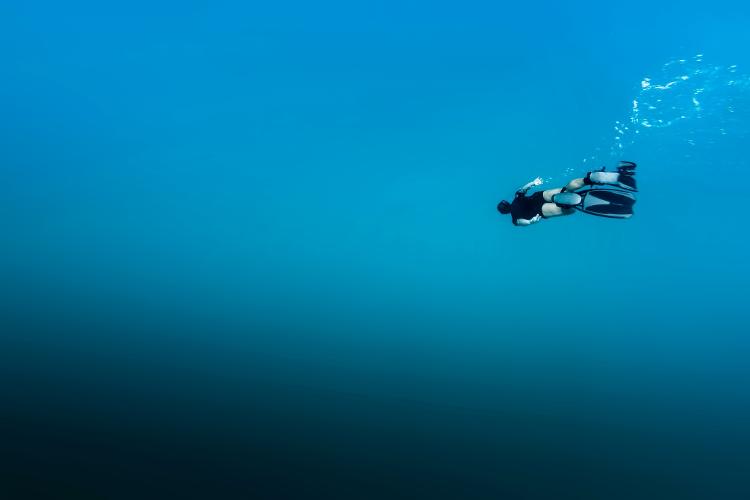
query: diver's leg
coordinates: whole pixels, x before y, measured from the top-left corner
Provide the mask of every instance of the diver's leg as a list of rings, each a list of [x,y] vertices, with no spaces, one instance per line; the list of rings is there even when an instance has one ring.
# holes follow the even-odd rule
[[[542,215],[547,218],[550,217],[554,217],[562,215],[568,215],[574,213],[576,209],[561,207],[553,202],[553,197],[563,191],[563,187],[554,189],[544,190],[543,195],[544,199],[547,203],[542,204]]]
[[[548,202],[553,202],[553,196],[559,193],[564,189],[562,188],[557,188],[555,189],[551,189],[543,191],[543,196],[545,201]]]
[[[577,178],[572,180],[565,186],[564,190],[567,191],[575,191],[581,188],[585,185],[585,179],[583,178]]]
[[[587,185],[612,185],[627,190],[637,192],[635,177],[636,163],[625,161],[621,161],[616,172],[612,172],[606,171],[603,167],[601,170],[588,172],[585,177],[571,180],[565,188],[565,191],[575,191]]]
[[[583,180],[584,184],[595,185],[612,185],[630,191],[637,191],[635,176],[635,164],[628,162],[621,162],[621,165],[618,167],[617,172],[599,171],[588,172],[586,176]]]
[[[542,205],[542,213],[543,217],[547,218],[559,216],[564,215],[569,215],[577,211],[573,208],[565,208],[561,207],[554,203],[546,203]]]

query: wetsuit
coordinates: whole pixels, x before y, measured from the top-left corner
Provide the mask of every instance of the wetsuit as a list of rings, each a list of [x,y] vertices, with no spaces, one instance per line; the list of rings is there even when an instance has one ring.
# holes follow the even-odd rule
[[[531,220],[537,215],[544,217],[542,213],[542,207],[546,202],[543,196],[543,191],[539,191],[527,197],[524,193],[519,191],[511,204],[511,213],[513,225],[518,225],[516,220],[520,219]]]

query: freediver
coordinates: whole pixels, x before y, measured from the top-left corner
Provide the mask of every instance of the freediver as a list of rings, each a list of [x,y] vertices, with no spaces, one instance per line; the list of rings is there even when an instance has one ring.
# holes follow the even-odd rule
[[[542,179],[538,177],[517,190],[512,203],[504,200],[497,205],[497,210],[502,214],[511,214],[513,224],[519,226],[528,226],[543,219],[572,214],[577,211],[610,218],[629,218],[633,213],[632,208],[636,198],[632,193],[636,192],[635,171],[636,163],[621,160],[616,172],[607,171],[603,168],[598,171],[588,172],[584,177],[571,180],[565,187],[535,192],[527,197],[526,194],[531,188],[542,184]]]

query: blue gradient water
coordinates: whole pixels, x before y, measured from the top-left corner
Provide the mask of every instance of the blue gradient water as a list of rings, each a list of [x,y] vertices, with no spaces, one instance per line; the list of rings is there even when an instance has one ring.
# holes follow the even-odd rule
[[[0,74],[0,292],[0,382],[3,463],[0,482],[3,498],[640,498],[747,498],[750,392],[746,199],[750,118],[748,5],[726,2],[636,3],[527,4],[286,2],[272,6],[223,2],[99,3],[11,2],[0,7],[0,41],[5,49]],[[632,220],[620,221],[577,215],[518,229],[494,210],[497,202],[537,175],[553,186],[620,158],[638,162],[639,199]]]

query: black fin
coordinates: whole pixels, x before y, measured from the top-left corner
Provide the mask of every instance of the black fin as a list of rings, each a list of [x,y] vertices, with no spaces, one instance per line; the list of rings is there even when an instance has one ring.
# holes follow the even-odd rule
[[[628,161],[620,161],[620,164],[616,170],[622,174],[628,175],[632,175],[631,176],[635,174],[635,170],[637,166],[636,163]]]
[[[630,193],[614,191],[613,190],[597,189],[590,192],[591,195],[599,199],[607,201],[611,204],[625,206],[632,206],[636,201],[634,197]]]
[[[633,212],[633,206],[636,201],[635,197],[631,192],[623,190],[601,189],[592,189],[581,193],[584,197],[583,203],[576,208],[581,211],[593,215],[612,218],[628,218],[632,216]]]
[[[618,179],[619,184],[625,189],[635,192],[637,192],[637,188],[636,181],[634,176],[621,173]]]

